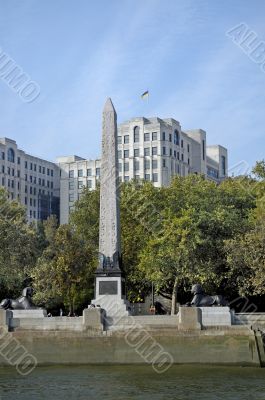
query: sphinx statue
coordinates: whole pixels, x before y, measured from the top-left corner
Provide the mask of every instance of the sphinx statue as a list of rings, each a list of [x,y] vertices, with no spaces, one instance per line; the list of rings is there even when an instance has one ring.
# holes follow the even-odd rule
[[[7,309],[16,310],[25,310],[40,309],[40,308],[34,305],[32,301],[33,292],[33,288],[29,287],[25,287],[22,292],[22,296],[14,300],[12,299],[6,299],[2,300],[0,304],[0,308],[7,310]]]
[[[219,306],[227,306],[228,304],[227,300],[221,295],[217,295],[211,296],[205,294],[201,285],[199,284],[194,284],[192,287],[191,292],[194,296],[191,302],[186,304],[188,305],[186,306],[202,307]]]

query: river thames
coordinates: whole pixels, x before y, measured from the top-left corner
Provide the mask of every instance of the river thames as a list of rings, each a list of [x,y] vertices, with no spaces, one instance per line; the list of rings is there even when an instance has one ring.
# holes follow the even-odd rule
[[[27,377],[20,376],[14,368],[0,368],[0,400],[28,400],[49,399],[64,400],[68,399],[127,400],[133,399],[142,400],[172,400],[178,399],[183,400],[204,399],[211,400],[220,399],[224,400],[265,399],[265,369],[240,367],[182,366],[173,366],[166,372],[158,375],[151,366],[71,366],[67,367],[55,366],[37,368]]]

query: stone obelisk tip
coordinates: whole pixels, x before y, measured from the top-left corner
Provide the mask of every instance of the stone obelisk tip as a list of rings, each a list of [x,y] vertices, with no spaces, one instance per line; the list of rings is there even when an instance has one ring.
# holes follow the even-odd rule
[[[104,112],[112,112],[116,113],[115,109],[112,102],[111,98],[107,98],[103,111]]]

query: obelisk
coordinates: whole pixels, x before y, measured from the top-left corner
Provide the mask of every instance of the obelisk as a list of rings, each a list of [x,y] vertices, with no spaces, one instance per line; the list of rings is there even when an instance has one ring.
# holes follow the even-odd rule
[[[125,298],[125,281],[121,269],[120,223],[119,178],[117,144],[117,116],[114,107],[110,98],[106,102],[103,112],[102,137],[102,151],[100,181],[100,212],[99,235],[99,263],[96,271],[95,294],[95,298],[91,303],[98,305],[105,310],[108,318],[108,323],[113,324],[122,316],[128,316],[129,313],[128,308],[129,304]]]
[[[111,100],[112,99],[108,98],[103,111],[102,138],[102,154],[101,161],[100,184],[100,215],[99,238],[99,242],[100,268],[107,269],[112,268],[119,269],[120,257],[120,218],[119,189],[119,181],[117,145],[117,115]]]

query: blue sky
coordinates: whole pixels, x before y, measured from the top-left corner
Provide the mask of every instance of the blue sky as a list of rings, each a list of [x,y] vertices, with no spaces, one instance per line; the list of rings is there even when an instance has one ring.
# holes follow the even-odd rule
[[[226,31],[243,21],[257,33],[259,41],[265,41],[265,1],[259,0],[141,0],[0,0],[0,47],[14,59],[18,65],[40,85],[41,93],[37,100],[32,103],[25,103],[0,79],[0,137],[9,137],[15,139],[20,147],[30,153],[51,160],[61,155],[77,154],[86,158],[95,158],[100,156],[101,124],[101,114],[106,97],[111,97],[117,111],[119,122],[138,116],[158,116],[162,118],[172,117],[180,121],[183,129],[201,128],[207,131],[208,144],[222,144],[228,148],[230,168],[243,160],[251,166],[257,161],[265,157],[265,73],[226,35]],[[140,100],[140,94],[148,89],[150,93],[149,101]]]

